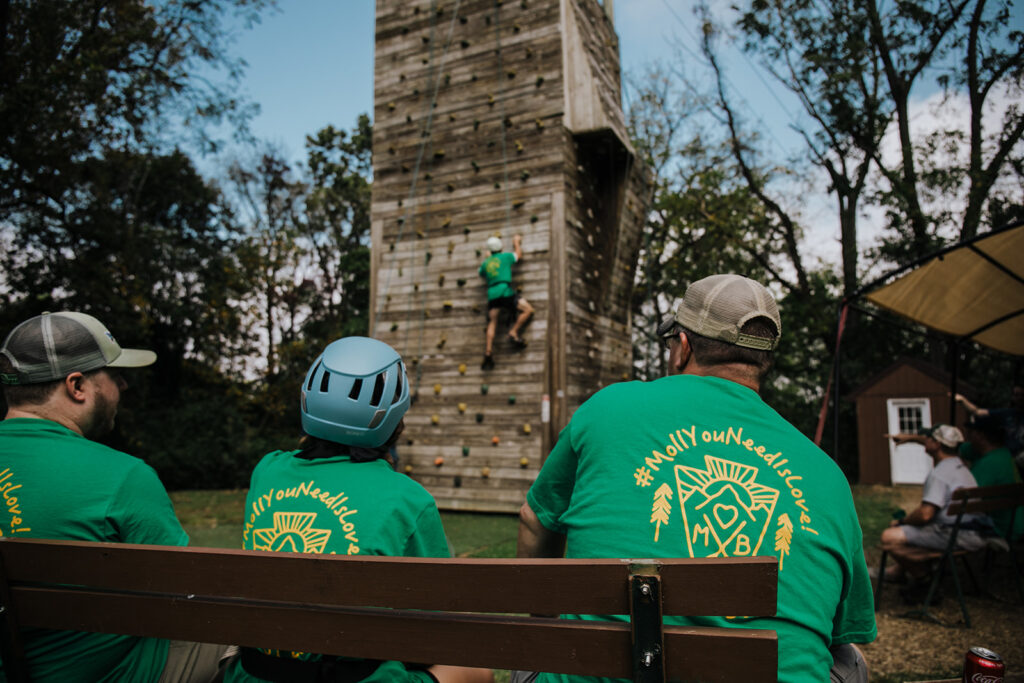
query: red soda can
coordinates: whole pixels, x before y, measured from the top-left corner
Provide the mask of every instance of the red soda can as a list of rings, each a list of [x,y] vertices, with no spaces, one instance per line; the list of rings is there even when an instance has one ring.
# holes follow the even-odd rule
[[[1005,671],[1005,666],[1001,657],[993,651],[980,647],[973,647],[966,653],[962,682],[967,683],[1003,683]]]

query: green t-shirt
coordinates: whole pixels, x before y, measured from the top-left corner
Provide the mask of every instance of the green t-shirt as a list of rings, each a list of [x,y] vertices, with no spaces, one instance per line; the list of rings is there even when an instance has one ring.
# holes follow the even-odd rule
[[[971,471],[979,487],[1019,483],[1021,479],[1013,458],[1008,449],[1003,447],[992,450],[975,459],[971,466]],[[990,517],[1001,535],[1006,536],[1011,522],[1012,510],[998,510],[990,513]],[[1014,523],[1014,537],[1024,533],[1024,509],[1018,508]]]
[[[449,557],[449,551],[439,513],[431,495],[414,480],[397,472],[384,460],[355,463],[347,456],[309,460],[297,457],[298,451],[277,451],[266,455],[254,470],[246,502],[242,548],[249,549],[323,554],[428,557]],[[426,683],[432,679],[423,671],[407,671],[401,662],[384,662],[373,675],[363,680]],[[226,683],[254,683],[262,680],[249,675],[237,660],[227,672]],[[303,659],[319,659],[318,654],[265,651],[276,656],[293,656]]]
[[[493,254],[482,263],[478,271],[480,275],[486,278],[488,290],[488,301],[499,298],[513,296],[517,293],[511,285],[512,275],[511,266],[518,261],[514,253],[504,252],[498,252]]]
[[[0,535],[18,538],[40,538],[184,546],[189,540],[176,517],[170,499],[153,469],[140,460],[88,439],[50,420],[14,417],[0,422],[0,491],[4,499],[5,514],[0,516]],[[165,667],[169,643],[165,640],[107,634],[33,629],[24,632],[26,654],[30,664],[33,682],[136,682],[157,681]]]
[[[862,549],[862,536],[847,480],[833,461],[747,388],[724,379],[681,375],[650,382],[619,383],[602,390],[581,406],[563,431],[527,496],[528,503],[546,528],[567,535],[567,558],[719,557],[775,555],[779,558],[778,612],[776,617],[665,617],[668,624],[768,629],[778,631],[780,682],[827,682],[833,661],[828,648],[834,644],[872,641],[876,634],[872,594]],[[595,680],[583,677],[543,674],[540,681]]]

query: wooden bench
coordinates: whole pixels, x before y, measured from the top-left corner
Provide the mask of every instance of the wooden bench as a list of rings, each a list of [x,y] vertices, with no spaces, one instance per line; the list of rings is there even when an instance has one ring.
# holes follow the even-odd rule
[[[978,583],[967,560],[970,551],[956,548],[956,542],[964,515],[972,513],[988,514],[1000,510],[1013,510],[1010,522],[1011,529],[1024,504],[1024,483],[960,489],[953,492],[948,514],[956,517],[946,549],[938,550],[903,544],[882,544],[880,562],[875,597],[875,610],[880,608],[887,559],[890,555],[895,559],[918,564],[936,562],[937,566],[922,607],[908,612],[904,616],[921,617],[939,622],[929,610],[946,570],[951,573],[965,626],[970,629],[971,623],[956,566],[958,557],[977,591]],[[1008,552],[1020,599],[1024,602],[1024,592],[1013,546],[1014,538],[999,538],[997,542]],[[988,545],[981,550],[993,547]]]
[[[31,627],[80,630],[312,652],[375,659],[620,677],[636,680],[775,681],[777,669],[776,633],[768,630],[663,626],[662,615],[775,615],[778,565],[775,558],[614,560],[439,559],[309,555],[233,550],[9,539],[0,539],[0,643],[9,682],[29,681],[18,630]],[[508,615],[508,613],[630,614],[630,622],[599,622]]]

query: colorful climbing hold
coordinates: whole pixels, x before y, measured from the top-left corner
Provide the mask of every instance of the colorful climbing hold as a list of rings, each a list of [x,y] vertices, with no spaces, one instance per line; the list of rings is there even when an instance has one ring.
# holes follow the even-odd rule
[[[467,404],[463,402],[459,402],[457,406],[460,413],[464,413],[467,409]]]
[[[526,468],[529,464],[529,459],[525,456],[520,459],[520,467],[522,468]]]
[[[532,433],[532,428],[531,424],[527,423],[522,426],[523,433],[528,435]]]
[[[484,419],[484,414],[482,413],[476,413],[476,414],[475,418],[477,423],[482,423]]]
[[[390,330],[392,332],[397,331],[399,327],[398,323],[392,323]]]
[[[458,278],[456,282],[457,286],[459,287],[463,287],[466,283],[466,279],[464,278]]]
[[[431,423],[434,425],[438,425],[440,422],[440,416],[437,414],[433,414],[431,417]]]
[[[480,471],[481,477],[485,479],[489,478],[491,471],[489,467],[483,467]]]
[[[462,450],[462,455],[465,457],[469,455],[470,453],[470,449],[469,447],[464,445],[461,450]]]
[[[493,446],[497,446],[500,442],[500,438],[498,435],[494,435],[491,440],[491,442]]]
[[[453,307],[453,302],[450,300],[445,300],[443,303],[443,308],[446,310],[451,310]]]
[[[508,398],[508,402],[511,406],[512,405],[516,403],[516,396],[514,395],[509,395]]]
[[[404,471],[407,475],[412,473],[413,471],[413,466],[409,464],[408,464],[404,466]]]
[[[434,459],[434,463],[435,467],[439,467],[443,466],[444,462],[444,458],[441,456],[439,456]]]
[[[466,369],[467,371],[467,367],[465,363],[463,363],[458,366],[458,370],[461,375],[465,375]]]
[[[438,287],[443,287],[445,282],[445,277],[446,277],[444,273],[441,273],[438,278]]]
[[[489,385],[487,384],[481,384],[480,389],[481,394],[485,395],[488,393],[489,389]]]
[[[442,385],[439,383],[435,383],[437,384],[434,384],[433,388],[435,395],[440,395],[440,394],[442,390]]]

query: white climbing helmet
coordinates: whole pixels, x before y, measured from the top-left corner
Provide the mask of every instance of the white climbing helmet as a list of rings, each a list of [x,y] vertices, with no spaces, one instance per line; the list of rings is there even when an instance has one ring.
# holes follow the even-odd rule
[[[487,248],[492,252],[500,252],[502,249],[502,241],[498,236],[493,236],[487,239]]]

